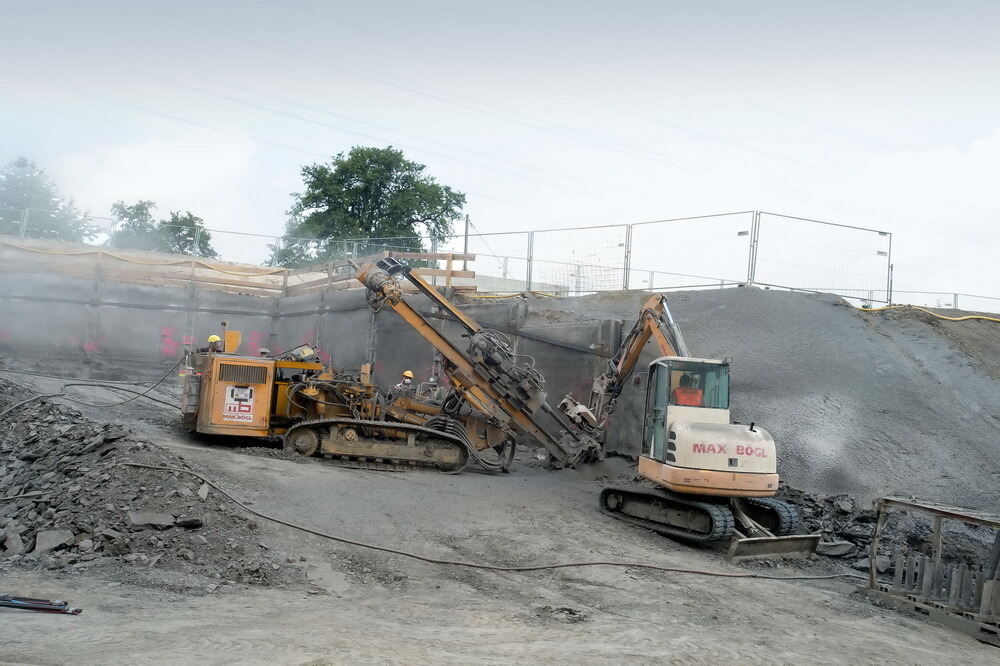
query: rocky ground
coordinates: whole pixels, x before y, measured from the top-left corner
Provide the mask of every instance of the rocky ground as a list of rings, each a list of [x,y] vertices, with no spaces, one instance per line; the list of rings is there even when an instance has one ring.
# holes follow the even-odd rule
[[[122,426],[92,421],[76,409],[44,401],[33,401],[6,415],[0,441],[0,570],[12,566],[104,572],[155,570],[189,577],[188,586],[214,591],[222,584],[247,583],[268,585],[301,582],[303,578],[297,559],[276,555],[258,536],[257,523],[214,490],[190,475],[132,466],[137,465],[189,469],[181,458]]]

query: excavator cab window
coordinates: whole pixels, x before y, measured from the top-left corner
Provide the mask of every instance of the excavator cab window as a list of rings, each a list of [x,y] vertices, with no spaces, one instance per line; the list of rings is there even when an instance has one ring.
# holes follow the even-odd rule
[[[729,405],[729,366],[724,364],[689,361],[671,361],[669,365],[670,383],[670,405],[700,407],[719,409],[727,409]]]

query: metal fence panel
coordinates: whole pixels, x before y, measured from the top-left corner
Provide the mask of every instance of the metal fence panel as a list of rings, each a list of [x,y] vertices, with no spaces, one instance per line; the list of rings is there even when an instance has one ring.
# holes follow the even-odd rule
[[[730,286],[747,280],[749,251],[754,218],[754,211],[745,211],[632,224],[629,268],[629,289],[668,289]]]
[[[626,288],[626,267],[628,247],[628,225],[622,225],[556,230],[534,231],[531,255],[532,290],[556,291],[570,295],[578,295],[602,291],[611,291]]]
[[[474,259],[454,259],[451,269],[474,272],[476,277],[454,277],[450,284],[475,286],[483,292],[505,293],[540,291],[568,296],[625,289],[710,289],[731,287],[745,282],[779,288],[835,293],[859,305],[891,302],[1000,313],[1000,298],[951,292],[893,291],[891,279],[892,235],[886,232],[767,212],[746,211],[634,223],[563,229],[464,235],[459,233],[436,241],[425,236],[327,241],[287,239],[271,235],[209,229],[200,233],[189,227],[158,230],[171,233],[129,237],[110,217],[70,215],[66,212],[29,209],[0,209],[0,235],[62,241],[66,225],[85,225],[88,232],[83,244],[106,249],[130,249],[204,256],[197,234],[208,233],[219,260],[256,265],[272,264],[275,251],[297,243],[325,259],[361,258],[389,251],[408,252],[418,251],[475,255]],[[448,269],[447,260],[418,260],[418,265]]]
[[[830,293],[857,298],[871,298],[876,302],[886,302],[891,258],[891,233],[771,213],[759,212],[751,277],[754,284],[792,288]]]

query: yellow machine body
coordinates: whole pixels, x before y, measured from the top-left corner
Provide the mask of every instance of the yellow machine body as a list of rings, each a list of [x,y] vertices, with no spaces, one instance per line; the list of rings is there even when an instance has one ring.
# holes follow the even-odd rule
[[[269,436],[274,380],[274,361],[270,359],[249,358],[226,354],[213,354],[206,357],[201,376],[201,389],[196,430],[201,433],[249,436],[258,437]]]
[[[290,381],[282,378],[287,372],[306,371],[322,372],[323,367],[321,363],[279,360],[271,358],[241,356],[231,353],[203,353],[191,356],[193,360],[185,378],[183,409],[190,428],[200,433],[237,436],[264,437],[279,435],[287,428],[287,423],[305,417],[304,410],[288,401],[287,392]]]

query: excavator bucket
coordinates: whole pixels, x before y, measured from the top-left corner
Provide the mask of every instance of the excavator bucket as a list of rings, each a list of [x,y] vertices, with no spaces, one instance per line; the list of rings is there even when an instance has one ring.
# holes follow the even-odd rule
[[[734,561],[757,558],[786,557],[804,557],[814,553],[821,538],[821,534],[810,534],[808,535],[772,536],[760,537],[734,537],[727,553],[727,559]]]

